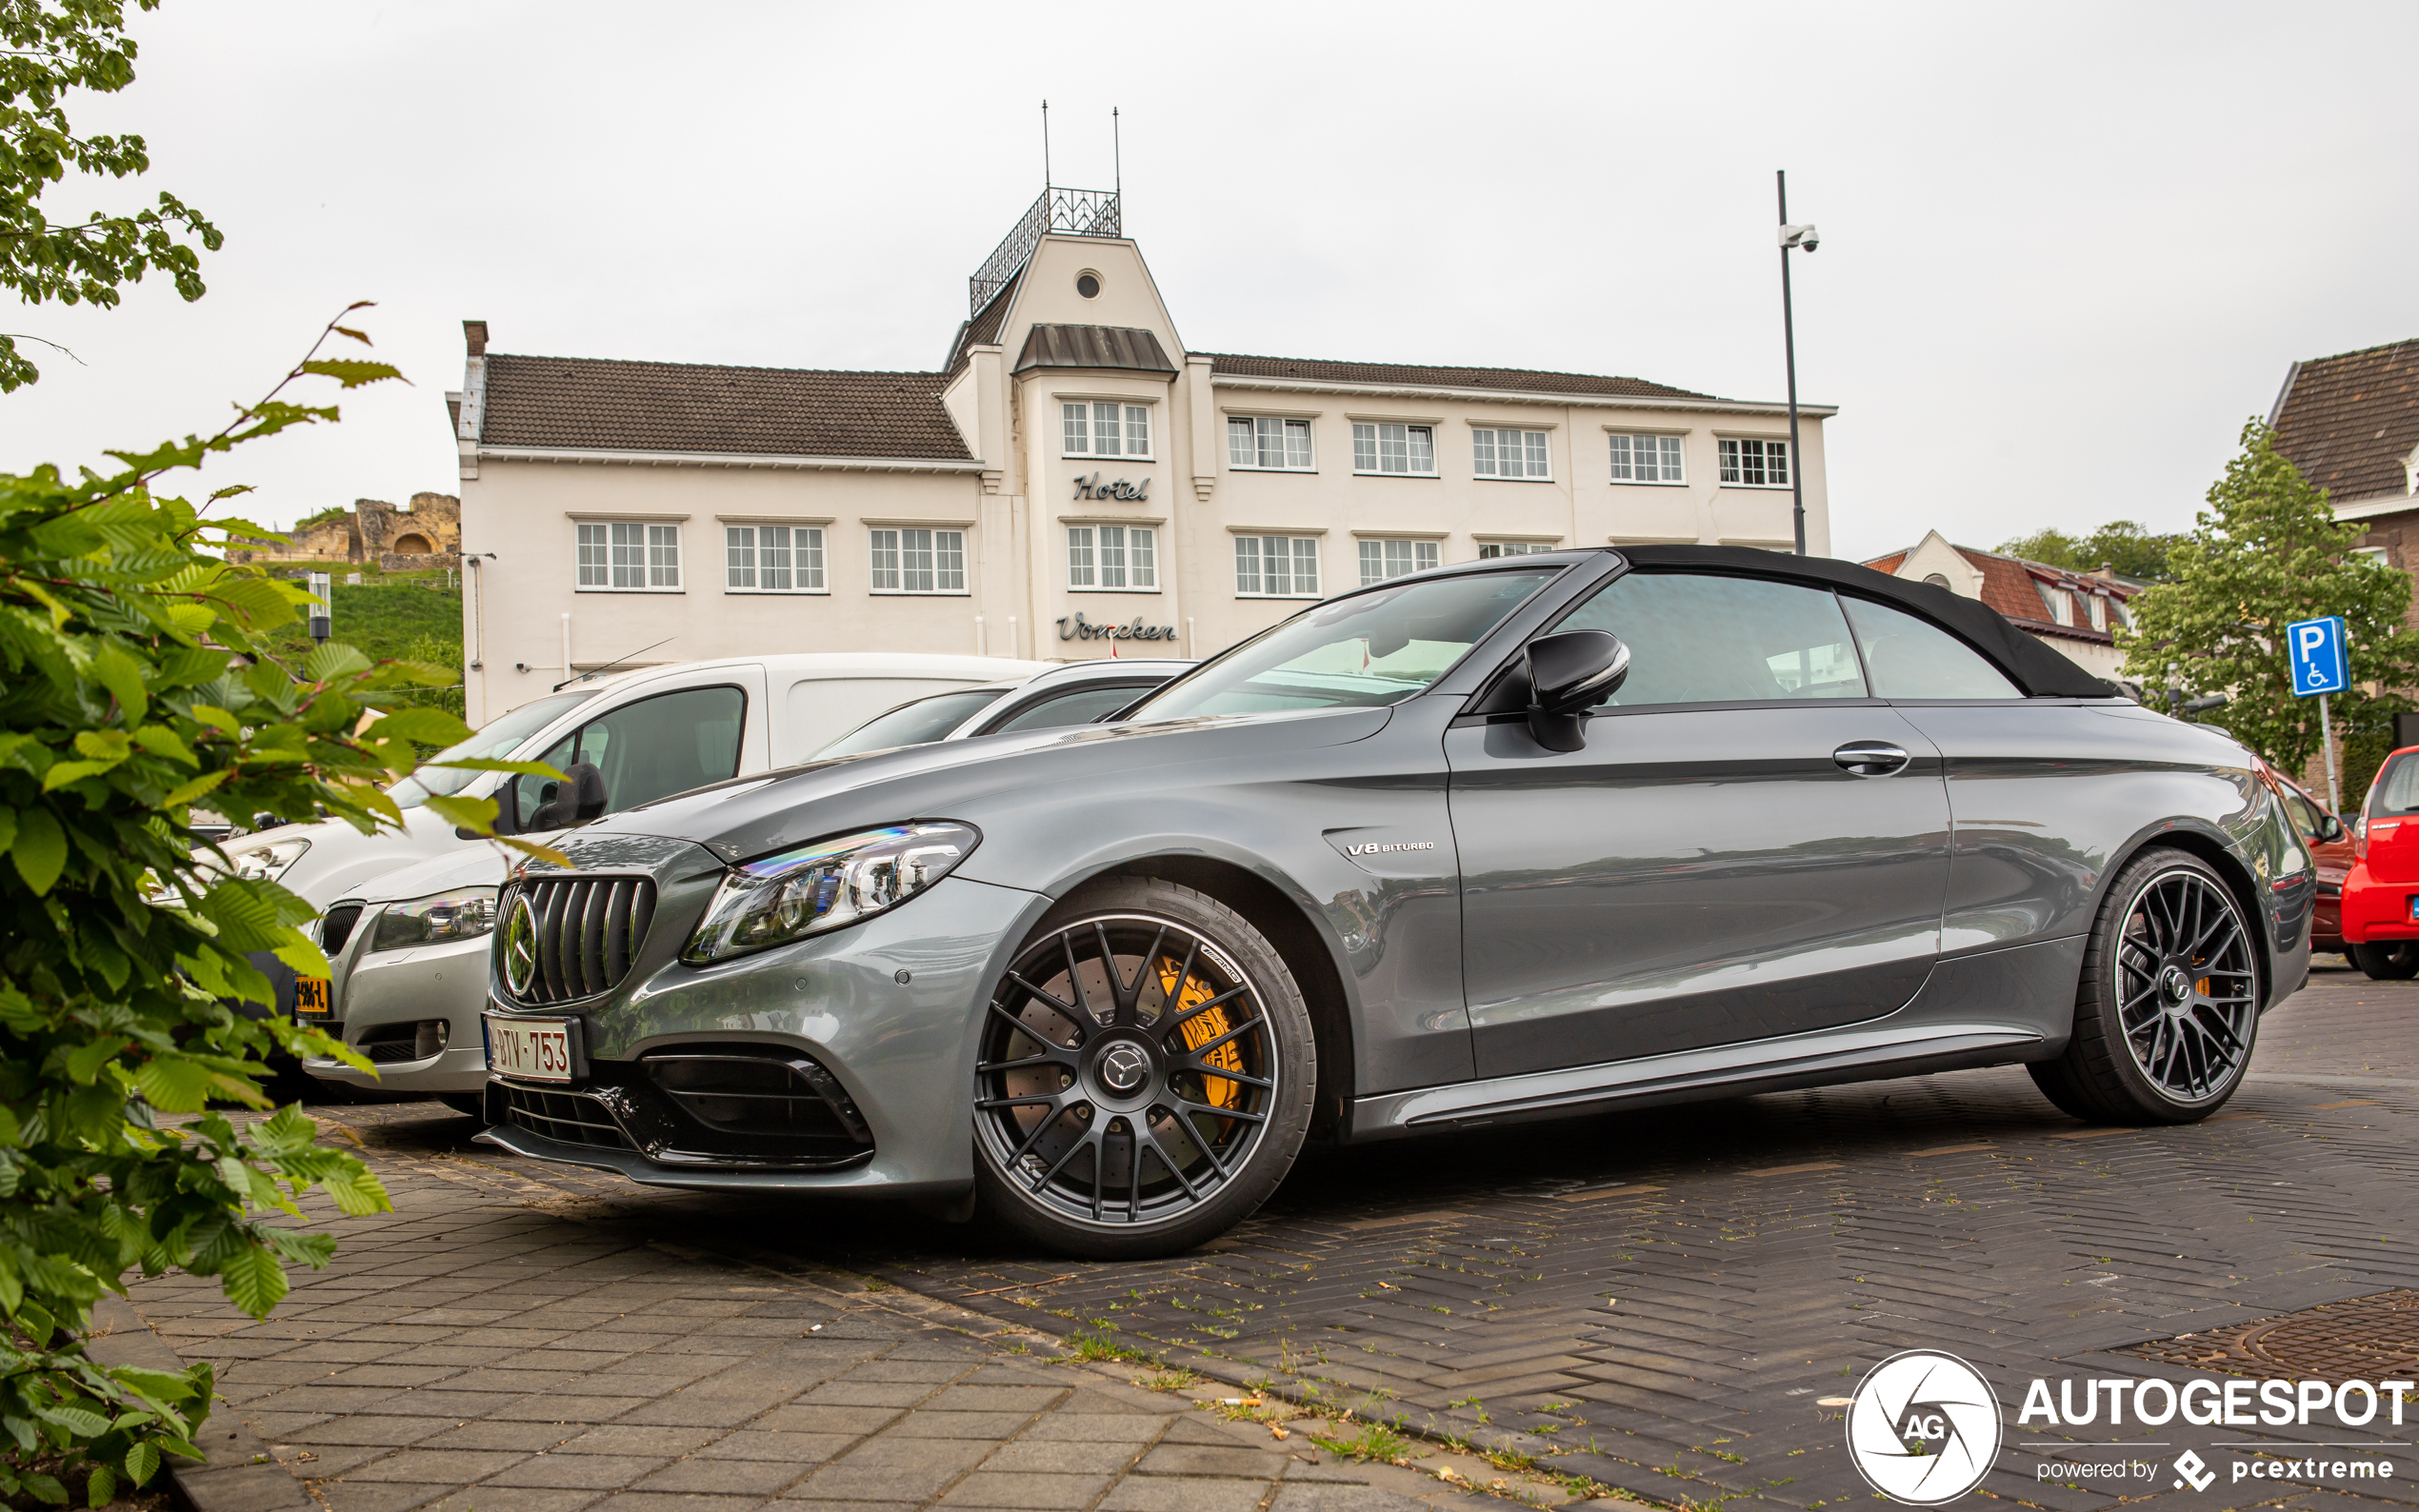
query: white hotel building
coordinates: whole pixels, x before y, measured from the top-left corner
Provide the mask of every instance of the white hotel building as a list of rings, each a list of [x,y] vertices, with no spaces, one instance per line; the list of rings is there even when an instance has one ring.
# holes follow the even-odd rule
[[[464,388],[449,396],[460,458],[468,705],[476,725],[595,667],[791,651],[898,649],[1069,659],[1121,654],[1206,656],[1336,590],[1441,563],[1567,546],[1679,542],[1791,547],[1790,468],[1802,468],[1809,551],[1829,554],[1821,406],[1801,407],[1802,457],[1790,457],[1783,406],[1723,400],[1633,378],[1204,353],[1187,348],[1110,194],[1050,189],[971,280],[970,310],[938,372],[860,372],[549,357],[490,351],[486,322],[470,321]]]

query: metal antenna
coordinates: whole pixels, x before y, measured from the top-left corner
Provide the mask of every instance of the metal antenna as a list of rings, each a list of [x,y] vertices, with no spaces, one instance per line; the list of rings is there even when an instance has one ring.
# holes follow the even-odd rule
[[[1046,98],[1041,102],[1042,129],[1045,155],[1045,186],[1046,193],[1050,186],[1050,149],[1048,121],[1048,103]]]
[[[1114,180],[1113,189],[1117,199],[1119,214],[1119,229],[1122,233],[1122,164],[1120,116],[1119,109],[1112,106],[1112,149],[1114,168]]]

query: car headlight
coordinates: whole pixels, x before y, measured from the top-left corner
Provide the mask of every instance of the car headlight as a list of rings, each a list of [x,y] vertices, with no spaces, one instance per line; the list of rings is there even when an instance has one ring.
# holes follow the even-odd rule
[[[231,852],[232,875],[247,880],[274,881],[305,854],[310,846],[310,840],[295,838]]]
[[[840,928],[890,909],[936,884],[977,846],[981,834],[971,826],[948,821],[904,824],[824,841],[738,865],[728,872],[705,916],[682,953],[691,965],[714,962]]]
[[[490,886],[463,889],[386,906],[378,915],[369,947],[371,952],[476,938],[492,931],[496,920],[498,888]]]

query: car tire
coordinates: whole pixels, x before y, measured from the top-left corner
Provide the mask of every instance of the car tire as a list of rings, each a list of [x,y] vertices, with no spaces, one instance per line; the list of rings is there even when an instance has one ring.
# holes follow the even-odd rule
[[[2419,942],[2396,941],[2346,946],[2346,955],[2372,981],[2401,981],[2419,976]]]
[[[1318,1065],[1310,1018],[1298,984],[1280,951],[1243,915],[1201,891],[1158,878],[1115,876],[1086,886],[1052,908],[1029,937],[985,1009],[974,1091],[976,1193],[982,1214],[1031,1244],[1087,1261],[1142,1259],[1181,1253],[1228,1230],[1265,1203],[1290,1168],[1307,1136]]]
[[[479,1093],[450,1093],[438,1095],[436,1101],[457,1112],[485,1121],[484,1095]]]
[[[2086,946],[2069,1042],[2058,1058],[2028,1066],[2038,1087],[2061,1110],[2086,1121],[2135,1124],[2181,1124],[2205,1118],[2224,1104],[2241,1084],[2255,1044],[2260,990],[2258,945],[2251,923],[2223,879],[2209,864],[2189,852],[2162,847],[2144,852],[2121,870],[2107,893]]]

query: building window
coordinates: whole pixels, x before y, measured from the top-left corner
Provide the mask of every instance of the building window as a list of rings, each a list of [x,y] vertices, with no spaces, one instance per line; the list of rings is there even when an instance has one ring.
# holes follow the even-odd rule
[[[1236,538],[1236,593],[1248,597],[1319,597],[1317,540],[1310,537],[1240,536]]]
[[[1787,442],[1738,438],[1721,438],[1719,442],[1721,484],[1745,487],[1787,487],[1790,483]]]
[[[2034,585],[2047,608],[2053,623],[2070,627],[2074,623],[2074,608],[2072,597],[2066,590],[2036,581]]]
[[[1355,472],[1415,476],[1436,475],[1432,428],[1427,426],[1357,422],[1352,425],[1353,463]]]
[[[1439,542],[1385,539],[1361,541],[1357,544],[1361,586],[1366,587],[1439,565]]]
[[[889,594],[965,594],[965,536],[963,530],[902,527],[870,529],[871,592]]]
[[[726,527],[726,590],[736,592],[826,592],[823,528],[772,526],[730,526]]]
[[[582,589],[647,591],[677,591],[681,588],[678,526],[667,524],[582,522],[577,524],[577,587]]]
[[[2107,608],[2108,600],[2095,592],[2085,597],[2092,628],[2105,631],[2109,628]]]
[[[1228,421],[1229,462],[1231,468],[1277,470],[1311,470],[1312,459],[1309,423],[1306,420],[1231,416]]]
[[[1554,550],[1557,547],[1545,543],[1514,541],[1483,542],[1478,545],[1478,555],[1481,560],[1494,559]]]
[[[1071,589],[1137,591],[1157,591],[1154,528],[1116,526],[1076,526],[1069,527],[1069,585]]]
[[[1676,436],[1613,433],[1609,437],[1611,480],[1618,483],[1676,484],[1684,483],[1681,438]]]
[[[1507,429],[1477,428],[1473,430],[1474,444],[1473,470],[1478,476],[1510,479],[1546,479],[1549,477],[1546,432]]]
[[[1066,456],[1150,458],[1150,408],[1143,406],[1073,402],[1061,404]]]

